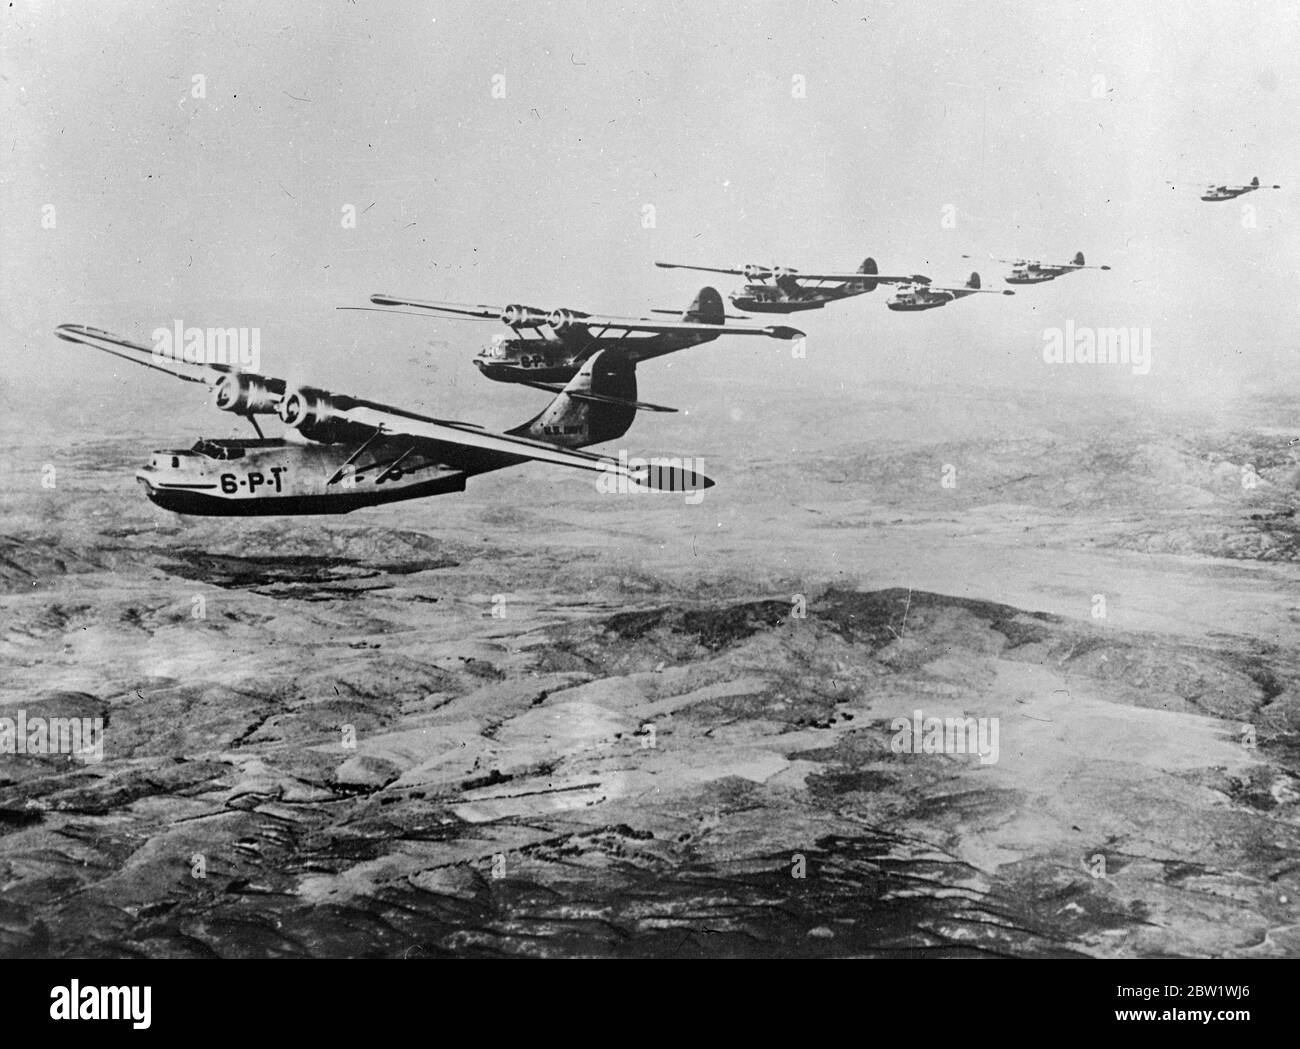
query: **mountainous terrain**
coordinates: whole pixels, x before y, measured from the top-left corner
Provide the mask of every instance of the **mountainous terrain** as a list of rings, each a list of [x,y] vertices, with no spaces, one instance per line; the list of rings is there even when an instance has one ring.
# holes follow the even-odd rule
[[[631,432],[630,450],[699,455],[718,484],[695,506],[671,496],[599,495],[588,479],[536,465],[476,480],[464,494],[332,518],[292,520],[180,519],[148,505],[129,475],[152,447],[189,443],[199,429],[145,413],[126,435],[11,433],[4,468],[0,716],[103,718],[103,762],[64,756],[0,754],[0,954],[65,956],[808,955],[1293,955],[1299,952],[1300,648],[1295,495],[1300,465],[1278,405],[1188,419],[1134,411],[1061,423],[1060,406],[960,393],[911,410],[898,390],[879,390],[823,406],[755,401],[741,460],[727,408]],[[996,724],[996,754],[899,752],[895,720],[916,715]]]

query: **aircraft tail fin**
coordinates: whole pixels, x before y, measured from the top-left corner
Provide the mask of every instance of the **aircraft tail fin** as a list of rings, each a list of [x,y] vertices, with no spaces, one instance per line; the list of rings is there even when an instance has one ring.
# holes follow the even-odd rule
[[[1081,251],[1076,253],[1073,260],[1073,264],[1077,266],[1083,266],[1086,264],[1084,255]]]
[[[574,377],[543,411],[532,419],[507,432],[512,435],[526,437],[569,448],[577,448],[618,438],[628,431],[637,413],[637,387],[634,362],[629,361],[626,355],[603,349],[588,359]]]
[[[972,272],[966,286],[970,289],[975,290],[980,289],[981,285],[980,275],[976,272]]]
[[[725,323],[726,318],[723,301],[718,291],[714,287],[706,286],[701,288],[690,305],[683,313],[681,319],[685,322],[719,325]]]
[[[857,272],[866,275],[873,275],[878,274],[879,270],[876,262],[873,258],[867,257],[859,266]],[[864,281],[867,291],[874,291],[878,286],[878,282],[874,281]]]
[[[1250,183],[1252,187],[1259,187],[1260,183],[1258,176],[1255,176]]]

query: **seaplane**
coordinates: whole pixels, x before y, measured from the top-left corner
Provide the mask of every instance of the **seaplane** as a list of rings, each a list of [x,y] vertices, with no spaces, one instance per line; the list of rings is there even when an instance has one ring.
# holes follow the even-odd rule
[[[811,273],[785,267],[748,264],[733,268],[708,267],[657,261],[655,266],[666,269],[684,269],[715,273],[743,276],[747,282],[741,290],[730,294],[729,299],[736,309],[753,313],[776,313],[785,314],[823,308],[829,303],[871,292],[880,284],[900,284],[927,279],[920,275],[881,275],[874,259],[866,258],[855,273]]]
[[[511,335],[495,335],[472,360],[483,376],[498,382],[522,384],[558,393],[593,355],[604,350],[633,364],[716,340],[723,335],[760,336],[790,341],[804,336],[803,331],[780,324],[761,327],[730,324],[726,321],[748,319],[726,314],[718,291],[704,286],[677,320],[599,315],[566,308],[548,310],[516,304],[503,306],[475,305],[429,301],[384,294],[371,295],[370,302],[388,312],[429,314],[468,319],[500,321],[511,330]],[[653,310],[660,315],[677,311]],[[338,307],[342,309],[366,309],[370,307]]]
[[[339,514],[384,503],[464,491],[468,478],[524,463],[539,462],[600,473],[597,489],[698,493],[714,483],[676,458],[616,458],[580,450],[624,435],[640,409],[650,408],[637,400],[635,363],[603,349],[591,355],[541,413],[507,432],[493,432],[468,422],[437,418],[377,402],[243,371],[227,363],[184,359],[99,329],[73,323],[57,327],[56,336],[212,389],[215,408],[248,419],[258,437],[199,441],[191,447],[157,450],[135,476],[151,502],[176,514],[218,516]],[[277,415],[288,435],[267,438],[256,419]]]
[[[1200,197],[1201,201],[1212,202],[1230,200],[1253,191],[1263,189],[1280,189],[1281,185],[1262,185],[1257,175],[1247,185],[1209,185]]]
[[[955,286],[941,286],[933,284],[928,278],[921,278],[911,283],[900,286],[886,304],[890,310],[904,312],[916,312],[940,307],[963,297],[980,293],[1015,295],[1014,291],[1007,289],[982,288],[978,272],[973,272],[965,285]]]
[[[1109,265],[1086,265],[1083,253],[1078,251],[1070,263],[1045,263],[1041,261],[1022,258],[1011,259],[991,257],[992,261],[1012,265],[1011,271],[1004,279],[1007,284],[1025,285],[1036,284],[1053,280],[1062,275],[1084,269],[1111,270]],[[962,258],[973,258],[970,254]]]

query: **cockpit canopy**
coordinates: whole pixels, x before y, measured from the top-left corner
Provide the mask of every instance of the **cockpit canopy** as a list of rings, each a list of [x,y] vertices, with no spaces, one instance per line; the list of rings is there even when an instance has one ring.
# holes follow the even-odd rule
[[[274,446],[283,442],[276,438],[239,438],[212,440],[200,438],[189,452],[179,454],[197,455],[216,460],[231,460],[244,457],[248,450]]]

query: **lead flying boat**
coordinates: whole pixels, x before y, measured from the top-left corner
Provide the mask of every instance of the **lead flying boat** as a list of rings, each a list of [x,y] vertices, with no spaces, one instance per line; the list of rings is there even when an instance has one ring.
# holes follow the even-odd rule
[[[497,433],[467,422],[435,418],[384,404],[239,370],[224,363],[192,363],[96,328],[66,323],[56,329],[57,336],[213,389],[215,407],[247,418],[259,435],[255,438],[198,441],[192,448],[155,450],[149,463],[135,474],[147,497],[162,508],[184,514],[219,516],[332,514],[395,501],[463,491],[469,477],[533,461],[615,475],[636,488],[664,491],[697,491],[714,482],[684,466],[681,459],[616,459],[578,449],[623,436],[638,411],[634,362],[602,351],[593,354],[540,414],[510,430]],[[301,440],[264,437],[256,418],[274,414]]]

